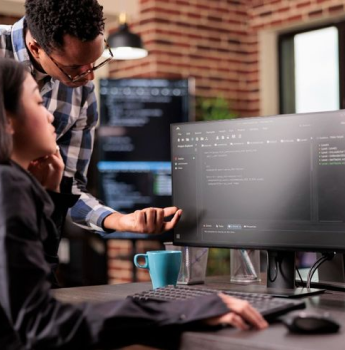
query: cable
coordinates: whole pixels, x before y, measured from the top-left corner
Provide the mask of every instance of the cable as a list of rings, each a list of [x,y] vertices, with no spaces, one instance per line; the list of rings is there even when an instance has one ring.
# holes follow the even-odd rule
[[[278,268],[277,255],[274,255],[275,269],[275,275],[272,279],[271,272],[271,264],[269,260],[268,277],[270,282],[273,282],[277,279],[278,275]],[[271,258],[273,258],[273,254],[272,253]]]
[[[308,273],[307,282],[307,286],[305,286],[309,289],[310,287],[312,278],[314,274],[320,265],[328,259],[323,256],[320,258],[313,264]]]
[[[298,268],[296,266],[296,271],[300,279],[301,284],[303,287],[303,282],[304,284],[302,277]]]
[[[316,271],[324,262],[328,260],[332,260],[335,255],[334,251],[333,253],[324,253],[321,258],[318,259],[312,266],[309,271],[307,279],[307,288],[310,289],[311,281],[313,276]]]
[[[309,289],[310,287],[312,278],[314,274],[320,265],[327,260],[327,256],[326,258],[324,255],[320,258],[313,264],[308,273],[307,282],[307,286],[305,286]]]

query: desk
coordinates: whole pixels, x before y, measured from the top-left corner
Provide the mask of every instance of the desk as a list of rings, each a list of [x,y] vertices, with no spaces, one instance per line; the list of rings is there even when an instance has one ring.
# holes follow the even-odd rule
[[[203,349],[228,350],[243,350],[247,349],[274,350],[286,350],[290,349],[297,350],[335,350],[344,348],[345,338],[345,293],[332,292],[328,292],[307,299],[307,308],[310,309],[324,311],[329,311],[332,315],[342,326],[339,332],[335,334],[325,335],[297,335],[289,333],[285,327],[280,323],[271,324],[269,328],[263,331],[241,331],[231,328],[222,330],[215,332],[187,332],[182,335],[180,349],[185,350],[199,350]],[[97,302],[124,299],[127,295],[136,293],[144,290],[151,289],[151,283],[136,283],[116,285],[93,286],[57,289],[52,291],[53,295],[58,299],[64,302],[74,303],[83,302]],[[223,288],[226,284],[230,290],[232,284],[218,283],[213,278],[207,281],[207,285],[214,286],[221,285]]]

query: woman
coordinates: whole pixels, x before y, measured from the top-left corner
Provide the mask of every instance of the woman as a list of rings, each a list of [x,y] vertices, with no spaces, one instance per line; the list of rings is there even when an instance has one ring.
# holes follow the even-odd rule
[[[56,228],[52,219],[54,208],[52,200],[40,183],[29,173],[29,169],[39,177],[41,182],[47,190],[58,192],[63,169],[61,158],[56,149],[53,116],[45,109],[36,83],[24,67],[11,60],[1,59],[0,64],[0,275],[0,319],[6,319],[11,330],[10,335],[8,329],[0,340],[1,349],[18,349],[18,340],[25,349],[81,349],[107,347],[117,347],[139,343],[150,345],[167,347],[171,346],[172,334],[179,335],[181,331],[195,327],[228,324],[247,330],[250,324],[260,330],[268,326],[260,314],[245,302],[222,295],[209,296],[194,301],[165,303],[140,302],[129,299],[122,301],[97,304],[70,305],[59,302],[50,295],[50,259],[57,237]],[[57,211],[65,211],[64,195],[56,193],[51,196],[58,205]]]

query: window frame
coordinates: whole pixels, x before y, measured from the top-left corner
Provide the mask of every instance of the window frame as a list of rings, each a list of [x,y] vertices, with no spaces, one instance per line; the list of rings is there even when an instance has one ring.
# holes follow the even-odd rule
[[[295,72],[294,51],[294,39],[295,35],[332,27],[336,27],[338,30],[338,37],[339,83],[339,109],[345,109],[345,21],[340,21],[338,22],[329,22],[322,25],[314,26],[303,29],[291,31],[287,33],[281,34],[278,37],[278,68],[279,90],[279,113],[281,114],[296,113],[295,88],[295,74],[291,74],[291,72]]]

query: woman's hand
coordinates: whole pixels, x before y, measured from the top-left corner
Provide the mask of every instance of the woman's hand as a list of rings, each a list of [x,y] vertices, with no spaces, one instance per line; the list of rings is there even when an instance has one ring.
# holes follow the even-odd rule
[[[247,330],[253,327],[260,329],[264,329],[268,327],[268,323],[264,320],[260,313],[254,308],[246,301],[242,300],[220,293],[219,296],[231,311],[221,316],[216,317],[209,319],[205,321],[206,324],[211,326],[222,325],[226,325],[233,326],[242,330]]]
[[[50,190],[56,192],[60,192],[60,185],[63,173],[64,167],[64,163],[60,154],[58,146],[57,147],[56,152],[52,155],[41,158],[31,162],[28,169],[33,176],[38,180],[45,189]]]

